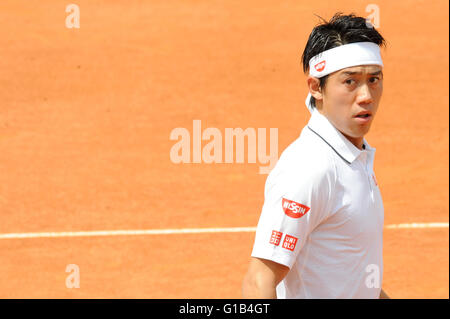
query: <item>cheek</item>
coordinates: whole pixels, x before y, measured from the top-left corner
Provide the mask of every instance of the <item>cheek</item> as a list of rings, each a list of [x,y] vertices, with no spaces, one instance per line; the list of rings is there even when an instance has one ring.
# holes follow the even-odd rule
[[[334,91],[331,93],[333,94],[332,98],[334,102],[335,105],[341,107],[351,107],[356,97],[356,91],[354,90],[350,90],[344,86],[343,85],[341,86],[336,86]]]
[[[354,103],[356,96],[353,92],[349,92],[348,90],[338,90],[340,91],[336,91],[332,101],[332,110],[336,117],[337,117],[341,118],[341,121],[343,121],[352,115],[352,106]]]
[[[339,100],[339,98],[334,101],[333,105],[329,107],[328,114],[329,118],[331,119],[335,127],[342,132],[348,133],[352,126],[352,120],[351,104],[348,103],[347,99],[341,97]]]
[[[337,85],[333,85],[332,87],[328,89],[324,97],[327,101],[330,107],[331,108],[335,109],[344,107],[350,103],[351,99],[351,92],[344,87],[342,86]]]
[[[328,115],[334,119],[334,122],[340,126],[346,126],[348,117],[351,117],[352,111],[352,106],[356,98],[356,94],[355,90],[349,90],[346,86],[336,82],[330,81],[324,94],[324,105],[325,111]]]
[[[335,125],[341,127],[346,126],[348,117],[351,117],[351,113],[354,96],[345,89],[333,87],[334,90],[329,90],[324,97],[324,110],[328,117],[332,118]]]
[[[377,100],[379,101],[381,98],[383,91],[383,85],[381,84],[377,92]]]
[[[383,91],[383,87],[381,86],[373,93],[374,99],[374,104],[372,112],[376,114],[377,108],[378,110],[379,102],[380,102]]]

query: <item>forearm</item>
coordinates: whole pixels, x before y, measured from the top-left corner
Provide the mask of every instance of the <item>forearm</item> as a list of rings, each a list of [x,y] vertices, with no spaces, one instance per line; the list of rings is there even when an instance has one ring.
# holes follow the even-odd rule
[[[263,279],[265,278],[259,278],[255,276],[247,275],[243,283],[242,288],[242,294],[243,298],[248,299],[277,299],[276,290],[276,285],[269,281]]]
[[[243,298],[254,299],[277,299],[276,287],[281,280],[286,276],[289,270],[287,266],[268,260],[257,258],[252,258],[250,262],[249,267],[242,284],[242,294]]]

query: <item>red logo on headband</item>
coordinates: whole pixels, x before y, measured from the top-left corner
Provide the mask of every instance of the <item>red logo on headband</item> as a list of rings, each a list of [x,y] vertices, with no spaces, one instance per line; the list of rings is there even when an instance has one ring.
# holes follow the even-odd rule
[[[317,71],[320,72],[324,70],[326,62],[324,59],[323,61],[322,61],[318,63],[314,66]]]

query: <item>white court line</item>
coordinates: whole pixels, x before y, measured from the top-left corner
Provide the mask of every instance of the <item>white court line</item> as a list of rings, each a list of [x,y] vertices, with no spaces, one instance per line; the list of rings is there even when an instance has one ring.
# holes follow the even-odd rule
[[[412,223],[410,224],[406,224],[388,225],[384,227],[387,229],[407,229],[426,228],[449,228],[449,223]]]
[[[65,237],[81,237],[104,236],[136,235],[153,235],[176,234],[203,233],[239,232],[255,232],[256,227],[232,227],[228,228],[199,228],[177,229],[163,229],[141,230],[123,230],[101,231],[89,231],[67,232],[53,232],[31,233],[20,233],[0,234],[0,239],[32,238],[42,238]]]
[[[211,233],[222,233],[245,232],[255,232],[257,227],[229,227],[227,228],[197,228],[175,229],[161,229],[139,230],[121,230],[99,231],[89,231],[67,232],[50,232],[28,233],[18,233],[0,234],[0,239],[12,239],[35,238],[46,238],[69,237],[84,237],[107,236],[118,236],[141,235],[155,235],[178,234],[188,234]],[[411,224],[406,224],[388,225],[384,227],[387,229],[405,229],[428,228],[449,228],[449,223],[413,223]]]

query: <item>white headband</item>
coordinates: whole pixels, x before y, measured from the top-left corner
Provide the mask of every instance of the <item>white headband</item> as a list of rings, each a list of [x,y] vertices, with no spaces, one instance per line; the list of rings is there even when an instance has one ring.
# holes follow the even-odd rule
[[[377,44],[370,42],[357,42],[336,47],[322,52],[310,59],[309,64],[309,75],[315,77],[320,78],[337,71],[349,67],[363,65],[378,65],[383,67],[383,64],[380,53],[380,49]],[[312,114],[313,108],[311,104],[311,94],[309,93],[305,103]]]

